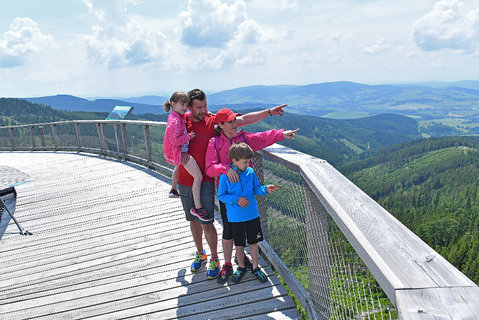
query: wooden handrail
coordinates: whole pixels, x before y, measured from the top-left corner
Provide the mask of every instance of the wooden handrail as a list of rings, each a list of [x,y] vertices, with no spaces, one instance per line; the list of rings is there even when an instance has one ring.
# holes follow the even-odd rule
[[[397,308],[399,319],[423,319],[427,315],[443,315],[447,319],[477,319],[479,312],[479,287],[371,198],[327,162],[280,145],[276,144],[259,152],[263,155],[280,162],[296,171],[298,171],[358,254],[364,262],[387,295]]]

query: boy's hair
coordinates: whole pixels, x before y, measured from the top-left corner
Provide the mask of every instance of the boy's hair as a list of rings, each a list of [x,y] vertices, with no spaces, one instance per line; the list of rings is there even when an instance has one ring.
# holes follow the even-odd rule
[[[194,89],[188,92],[189,101],[187,105],[192,106],[194,98],[200,101],[202,101],[206,99],[206,95],[205,94],[202,90],[198,89]]]
[[[171,101],[176,103],[180,102],[189,104],[189,98],[187,94],[183,92],[179,91],[174,93],[173,93],[169,101],[166,101],[163,105],[164,108],[166,112],[169,112],[172,107]]]
[[[240,143],[235,143],[230,147],[229,152],[229,158],[232,159],[238,160],[247,159],[252,159],[254,155],[254,152],[249,145],[243,142],[238,142]]]

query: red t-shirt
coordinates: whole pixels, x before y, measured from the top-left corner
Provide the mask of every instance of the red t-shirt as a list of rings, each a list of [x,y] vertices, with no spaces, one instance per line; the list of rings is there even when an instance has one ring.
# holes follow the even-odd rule
[[[214,182],[214,178],[209,177],[205,172],[205,159],[208,143],[211,137],[216,135],[214,128],[215,122],[215,116],[210,116],[206,115],[205,120],[197,122],[191,121],[189,117],[186,120],[187,133],[195,132],[195,137],[189,141],[189,149],[188,153],[195,159],[202,173],[203,177],[202,182]],[[185,186],[192,187],[194,179],[183,166],[179,166],[179,183]]]

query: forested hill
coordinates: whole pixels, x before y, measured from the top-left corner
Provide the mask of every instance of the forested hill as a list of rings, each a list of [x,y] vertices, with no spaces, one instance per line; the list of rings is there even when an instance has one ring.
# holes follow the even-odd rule
[[[308,116],[289,113],[285,113],[282,117],[268,117],[259,123],[245,127],[246,131],[260,131],[275,128],[282,128],[291,129],[300,128],[299,134],[295,140],[282,141],[283,144],[295,149],[324,159],[335,165],[360,154],[367,150],[373,150],[403,142],[421,138],[418,128],[418,123],[414,119],[400,115],[384,114],[357,119],[343,120],[322,118],[313,116]],[[77,112],[57,110],[45,105],[30,102],[25,100],[8,98],[0,98],[0,126],[71,120],[105,119],[108,113],[102,112]],[[142,115],[131,115],[128,119],[142,119],[154,121],[166,121],[168,114],[144,114]],[[242,110],[242,114],[258,110],[252,109],[248,110]]]
[[[72,112],[57,110],[45,105],[30,102],[25,100],[12,98],[0,98],[0,126],[4,126],[22,124],[27,124],[51,122],[60,121],[86,119],[84,120],[97,119],[105,119],[108,113],[96,112]]]
[[[470,278],[479,285],[479,137],[461,137],[459,138],[444,138],[428,139],[405,143],[379,152],[365,159],[340,166],[339,169],[359,187],[368,194]]]
[[[291,129],[300,128],[299,135],[295,140],[282,141],[281,144],[326,160],[332,164],[337,165],[368,150],[374,150],[421,138],[416,120],[404,116],[393,114],[382,114],[358,119],[340,120],[286,113],[281,117],[268,117],[259,123],[245,127],[246,131],[258,131],[273,128],[280,128]]]

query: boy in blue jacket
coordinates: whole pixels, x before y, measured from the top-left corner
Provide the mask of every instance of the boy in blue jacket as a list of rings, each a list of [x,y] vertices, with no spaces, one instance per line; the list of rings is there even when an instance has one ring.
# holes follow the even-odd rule
[[[253,169],[249,167],[250,162],[254,154],[253,150],[246,143],[242,142],[233,144],[229,150],[229,157],[232,161],[231,167],[238,173],[239,181],[235,183],[231,183],[227,175],[223,174],[220,177],[217,197],[221,201],[226,204],[228,221],[232,223],[232,228],[233,238],[236,249],[236,255],[238,262],[238,267],[232,278],[233,282],[239,282],[246,271],[244,263],[244,249],[247,238],[253,265],[252,273],[261,282],[267,281],[267,278],[263,271],[258,267],[258,242],[263,240],[256,199],[255,195],[263,196],[269,193],[273,193],[281,188],[279,186],[271,185],[261,185]]]

